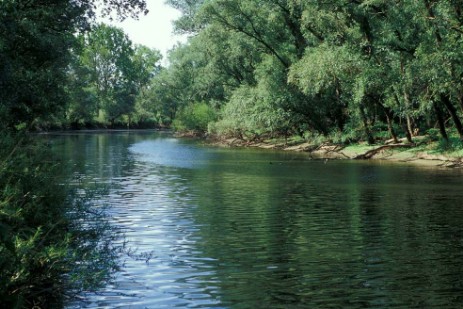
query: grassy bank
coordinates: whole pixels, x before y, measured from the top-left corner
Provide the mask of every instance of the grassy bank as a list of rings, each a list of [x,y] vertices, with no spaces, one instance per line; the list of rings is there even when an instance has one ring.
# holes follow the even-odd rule
[[[90,191],[74,182],[71,186],[67,166],[54,158],[47,146],[26,135],[13,135],[3,131],[0,143],[0,290],[1,305],[5,308],[59,308],[70,297],[81,290],[95,287],[115,269],[115,259],[119,249],[112,246],[112,241],[115,237],[101,209],[95,209]]]

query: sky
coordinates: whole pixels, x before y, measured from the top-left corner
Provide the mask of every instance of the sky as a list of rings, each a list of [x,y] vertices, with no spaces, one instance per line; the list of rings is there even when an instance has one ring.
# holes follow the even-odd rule
[[[136,20],[129,18],[122,22],[111,22],[110,24],[114,25],[123,29],[125,33],[129,36],[133,43],[146,45],[146,46],[160,50],[163,55],[164,61],[166,60],[167,51],[173,47],[178,42],[185,42],[187,37],[174,35],[172,22],[180,16],[180,12],[164,3],[164,0],[146,0],[147,6],[149,13],[145,16],[140,16],[138,20]]]

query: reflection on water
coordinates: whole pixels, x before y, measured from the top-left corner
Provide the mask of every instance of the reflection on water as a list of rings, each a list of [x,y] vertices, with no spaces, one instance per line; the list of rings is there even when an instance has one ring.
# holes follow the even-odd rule
[[[303,154],[210,148],[156,133],[121,133],[114,134],[84,134],[53,137],[56,151],[75,163],[76,170],[88,180],[110,184],[110,194],[100,197],[112,205],[110,210],[114,225],[124,230],[130,248],[136,251],[121,260],[122,268],[113,281],[96,293],[82,294],[82,301],[69,304],[69,308],[391,308],[459,308],[463,303],[463,197],[461,172],[364,162],[336,161],[323,162],[311,160]]]

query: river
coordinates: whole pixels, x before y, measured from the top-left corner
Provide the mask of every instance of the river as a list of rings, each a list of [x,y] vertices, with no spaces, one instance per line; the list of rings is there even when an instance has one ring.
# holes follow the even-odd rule
[[[167,133],[147,132],[78,133],[53,134],[48,136],[57,154],[74,166],[75,172],[88,181],[106,185],[109,191],[99,197],[100,202],[111,205],[108,209],[112,225],[124,232],[128,248],[135,254],[121,256],[121,269],[113,279],[96,292],[82,293],[80,300],[69,303],[68,308],[334,308],[461,308],[463,304],[463,171],[376,162],[312,160],[307,154],[249,149],[230,149],[209,147],[194,141],[174,138]]]

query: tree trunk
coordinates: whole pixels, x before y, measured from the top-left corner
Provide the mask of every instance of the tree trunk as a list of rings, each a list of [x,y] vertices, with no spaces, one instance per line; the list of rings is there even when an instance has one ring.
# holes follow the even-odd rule
[[[412,121],[411,117],[408,115],[406,117],[406,132],[407,140],[411,143],[413,142],[411,136],[413,136],[413,132]],[[407,91],[406,92],[405,88],[403,92],[405,105],[407,109],[410,109],[411,104],[410,101]]]
[[[404,148],[411,148],[415,146],[414,144],[395,144],[393,145],[385,145],[378,147],[374,149],[369,150],[366,152],[357,156],[353,158],[355,159],[370,159],[377,154],[382,151],[387,149]]]
[[[388,130],[394,142],[394,143],[398,143],[398,140],[397,135],[393,127],[393,119],[392,112],[385,109],[385,113],[388,127]]]
[[[407,114],[406,119],[407,130],[410,135],[413,136],[413,124],[412,124],[413,122],[410,116],[408,115]]]
[[[380,102],[377,101],[377,103],[383,110],[385,114],[387,122],[388,128],[388,130],[395,144],[399,142],[397,136],[397,135],[393,127],[393,113],[391,109],[385,106]]]
[[[460,139],[462,139],[463,141],[463,127],[461,122],[457,114],[457,110],[451,102],[449,96],[445,94],[446,95],[442,94],[440,97],[441,100],[450,114],[455,125],[457,129]]]
[[[412,136],[412,135],[408,128],[407,123],[403,123],[402,121],[402,126],[406,136],[406,138],[409,143],[413,143]]]
[[[363,108],[363,106],[360,106],[359,108],[361,117],[363,122],[364,126],[365,133],[367,137],[367,141],[369,145],[375,144],[374,143],[374,139],[369,126],[368,122],[367,117]]]
[[[408,122],[409,118],[407,115],[407,123],[403,123],[401,120],[400,122],[405,133],[407,140],[409,143],[413,143],[412,138],[412,132],[410,131],[408,127]],[[399,98],[397,94],[398,93],[394,91],[394,97],[398,106],[400,107],[401,106]],[[405,99],[408,98],[408,97],[405,92],[404,97]]]
[[[336,96],[337,106],[335,114],[336,123],[340,132],[342,133],[344,131],[344,127],[346,122],[345,112],[343,111],[347,108],[347,104],[342,101],[341,96],[342,92],[341,91],[341,87],[340,82],[337,78],[336,81],[336,90],[335,88]]]
[[[445,126],[445,122],[443,117],[442,112],[435,102],[433,105],[436,115],[440,132],[443,139],[447,141],[448,141],[448,136],[446,132]]]

